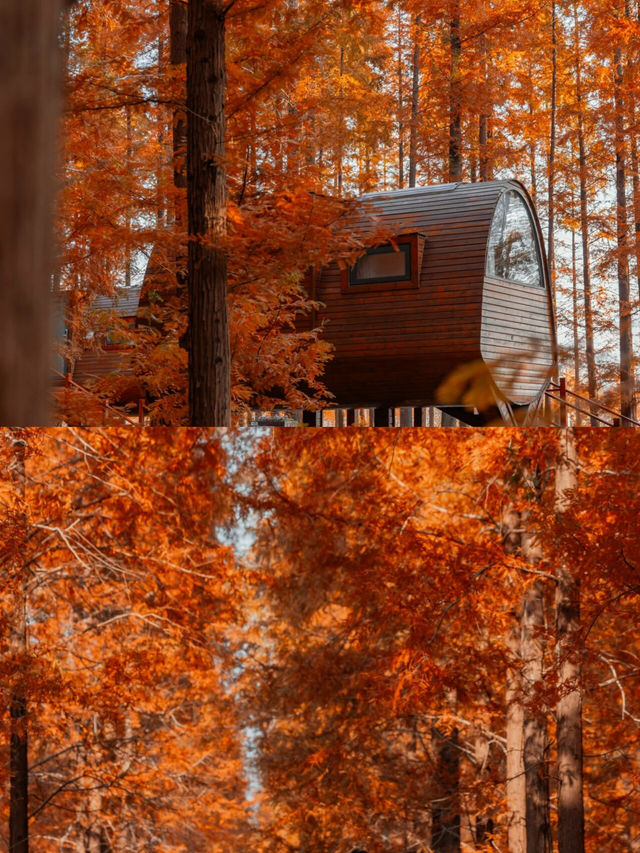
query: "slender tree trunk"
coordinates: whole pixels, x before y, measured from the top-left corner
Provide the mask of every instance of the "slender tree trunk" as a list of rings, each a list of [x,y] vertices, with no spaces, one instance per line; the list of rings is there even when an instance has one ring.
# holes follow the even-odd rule
[[[558,777],[558,853],[584,853],[584,824],[581,673],[579,656],[580,602],[579,583],[566,565],[559,565],[556,572],[557,579],[555,601],[556,654],[557,660],[559,697],[556,710],[557,724]],[[577,459],[573,429],[563,429],[561,439],[561,453],[556,470],[556,506],[559,516],[568,509],[571,498],[569,492],[577,487]]]
[[[489,116],[486,104],[483,104],[481,110],[479,118],[478,143],[479,157],[479,176],[481,181],[487,181],[491,179],[488,152]],[[481,56],[482,76],[484,82],[483,91],[485,99],[488,94],[489,84],[487,48],[487,38],[485,33],[480,36],[480,42],[479,47]]]
[[[461,55],[461,33],[460,0],[450,0],[449,14],[450,68],[449,115],[450,120],[449,135],[448,165],[449,169],[449,180],[453,182],[460,181],[462,176],[462,150],[461,89],[460,69]]]
[[[417,166],[417,152],[419,100],[420,66],[420,50],[419,33],[421,21],[421,16],[417,15],[414,21],[414,42],[412,64],[412,88],[409,163],[409,186],[414,188],[416,184]]]
[[[173,213],[176,232],[184,234],[186,230],[185,213],[187,182],[187,170],[186,166],[188,141],[187,136],[187,113],[181,96],[178,104],[174,106],[172,118],[172,148],[174,196]],[[186,66],[187,60],[188,9],[186,0],[170,0],[170,42],[169,59],[174,71]],[[171,284],[171,289],[176,288],[178,293],[184,294],[188,276],[187,270],[188,262],[186,245],[181,240],[172,261],[176,279]],[[182,299],[180,303],[186,307],[187,299]],[[185,344],[187,339],[180,343]]]
[[[632,418],[634,414],[633,398],[634,394],[632,367],[632,319],[630,301],[629,270],[628,250],[629,250],[626,191],[626,174],[624,128],[624,105],[623,90],[624,80],[621,48],[616,48],[614,56],[614,107],[616,178],[616,215],[618,256],[617,260],[618,280],[619,312],[620,382],[620,398],[621,412],[623,416]],[[622,419],[622,425],[630,426],[629,422]]]
[[[590,267],[589,236],[586,159],[582,109],[582,95],[580,87],[580,74],[578,69],[576,76],[578,97],[578,133],[579,155],[580,207],[583,288],[585,316],[585,352],[586,356],[588,395],[590,399],[595,400],[597,393],[595,352]],[[592,417],[590,426],[597,426],[598,422]],[[596,415],[594,410],[591,415]]]
[[[187,59],[187,37],[188,23],[187,4],[186,0],[171,0],[170,13],[170,64],[176,68],[186,65]],[[177,189],[186,189],[187,185],[186,160],[187,150],[187,120],[185,108],[181,106],[175,106],[173,114],[173,152],[174,184]],[[183,218],[180,205],[176,205],[176,223],[181,224]]]
[[[587,372],[588,397],[594,401],[597,395],[596,371],[590,267],[587,177],[587,167],[584,125],[584,109],[582,85],[582,71],[580,35],[577,4],[574,4],[574,34],[576,97],[577,127],[579,166],[580,221],[582,252],[582,266],[585,324],[585,349]],[[592,417],[590,422],[592,426],[597,426],[598,422]],[[596,414],[595,407],[591,408],[591,416]]]
[[[556,303],[555,264],[555,242],[554,238],[555,216],[554,198],[555,186],[555,164],[556,130],[557,77],[557,49],[556,26],[556,1],[551,1],[552,71],[551,106],[549,148],[548,177],[548,260],[552,283],[552,295],[555,309]]]
[[[578,295],[577,272],[577,258],[576,235],[575,230],[572,226],[571,233],[572,267],[572,292],[573,336],[573,355],[574,387],[576,392],[580,393],[580,362],[579,339]],[[575,412],[576,425],[580,426],[581,418],[581,413]],[[573,206],[573,197],[572,199],[572,208]]]
[[[188,268],[189,311],[188,349],[189,353],[189,424],[196,426],[227,426],[231,425],[229,322],[227,304],[227,252],[225,244],[227,230],[225,148],[225,101],[226,79],[225,52],[225,4],[219,0],[191,0],[189,4],[187,66],[188,148],[187,164],[188,180],[189,239]]]
[[[345,65],[344,47],[342,45],[340,49],[339,72],[340,86],[338,95],[339,99],[339,104],[337,113],[338,121],[337,159],[336,166],[336,186],[338,195],[341,196],[343,191],[343,170],[344,148],[344,103],[343,80]]]
[[[132,126],[131,108],[128,104],[125,108],[126,118],[126,135],[127,143],[126,152],[128,171],[133,170],[133,149]],[[125,263],[125,287],[130,288],[132,281],[131,271],[132,263],[132,258],[130,245],[131,235],[131,218],[128,212],[126,218],[127,240]]]
[[[50,312],[50,283],[54,265],[53,225],[58,125],[61,97],[62,51],[58,42],[62,10],[67,4],[60,0],[15,0],[0,3],[3,72],[0,84],[0,250],[0,423],[6,425],[47,425],[49,416],[49,391],[53,354]]]
[[[9,647],[16,669],[10,688],[10,757],[9,780],[9,853],[29,853],[28,807],[29,801],[28,732],[27,698],[25,680],[27,651],[27,621],[26,617],[27,585],[26,570],[24,564],[24,549],[27,539],[27,526],[25,500],[25,459],[26,439],[18,432],[13,432],[9,435],[13,445],[11,465],[11,477],[14,494],[12,545],[7,573],[11,599],[9,609],[11,616],[9,631]]]
[[[397,15],[397,49],[398,53],[397,62],[397,91],[398,131],[398,189],[404,188],[404,92],[403,69],[402,17],[400,4],[398,4]]]
[[[436,853],[460,853],[461,845],[461,829],[459,780],[460,768],[460,749],[458,741],[458,731],[455,729],[447,736],[434,727],[432,734],[435,756],[436,798],[432,805],[432,822],[431,849]]]
[[[514,615],[514,624],[506,639],[506,645],[510,652],[506,683],[506,778],[507,824],[507,845],[509,853],[526,853],[526,790],[524,770],[524,717],[521,664],[521,620]],[[503,521],[504,550],[508,554],[517,554],[521,549],[521,520],[520,513],[512,509],[505,514]]]
[[[544,610],[542,581],[536,580],[526,591],[523,604],[522,627],[523,686],[525,691],[524,714],[524,763],[526,790],[526,853],[552,853],[549,807],[549,782],[547,770],[546,750],[547,746],[545,709],[536,706],[536,693],[543,680],[543,650],[542,633],[544,629]]]
[[[632,176],[633,198],[634,222],[634,228],[635,268],[638,290],[638,297],[640,300],[640,178],[638,149],[636,133],[635,130],[632,135],[631,150]],[[635,121],[635,109],[634,111],[634,123]]]

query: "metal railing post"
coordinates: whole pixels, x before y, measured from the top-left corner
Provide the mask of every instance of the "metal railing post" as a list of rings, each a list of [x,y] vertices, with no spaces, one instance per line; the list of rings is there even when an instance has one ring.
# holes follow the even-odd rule
[[[559,396],[561,401],[560,404],[560,423],[561,427],[567,427],[567,406],[565,405],[567,396],[566,381],[565,377],[559,377]]]

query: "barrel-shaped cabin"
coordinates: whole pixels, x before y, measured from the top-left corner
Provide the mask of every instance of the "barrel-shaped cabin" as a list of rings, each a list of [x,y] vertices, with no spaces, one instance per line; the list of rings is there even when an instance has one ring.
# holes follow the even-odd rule
[[[487,374],[497,405],[528,406],[540,398],[554,369],[556,346],[550,279],[540,227],[531,198],[519,181],[506,180],[470,184],[460,183],[364,195],[359,201],[365,250],[350,267],[334,263],[310,275],[311,294],[321,306],[312,319],[335,349],[323,379],[340,407],[413,406],[443,404],[437,390],[459,368],[469,364],[472,377],[476,366]],[[386,233],[386,242],[368,242],[367,233]]]

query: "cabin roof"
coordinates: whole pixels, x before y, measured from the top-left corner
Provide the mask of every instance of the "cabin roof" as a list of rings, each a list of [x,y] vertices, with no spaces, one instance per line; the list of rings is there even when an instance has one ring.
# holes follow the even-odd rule
[[[360,197],[355,205],[361,217],[355,224],[355,229],[364,237],[382,225],[398,234],[414,230],[425,232],[428,238],[448,227],[454,220],[463,229],[468,224],[486,231],[484,237],[486,242],[498,199],[507,190],[515,190],[522,194],[531,206],[531,201],[523,185],[513,180],[493,181],[470,183],[461,182],[396,190],[370,192]]]
[[[110,311],[121,317],[136,317],[139,308],[142,287],[117,288],[113,295],[97,295],[91,304],[90,311]],[[53,295],[54,313],[57,315],[66,311],[68,303],[68,295],[65,291]]]
[[[137,315],[140,300],[141,286],[140,287],[122,288],[117,289],[114,295],[100,295],[95,298],[91,306],[91,311],[111,311],[116,313],[120,317],[133,317]]]

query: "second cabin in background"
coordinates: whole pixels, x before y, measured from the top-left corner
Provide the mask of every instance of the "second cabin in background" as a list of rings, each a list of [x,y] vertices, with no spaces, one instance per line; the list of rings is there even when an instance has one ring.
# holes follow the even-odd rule
[[[487,373],[496,404],[508,421],[511,408],[538,405],[555,365],[556,342],[550,279],[540,228],[531,198],[520,182],[510,180],[468,184],[461,183],[365,195],[361,198],[362,220],[393,235],[391,243],[369,247],[353,266],[341,269],[337,262],[311,274],[309,284],[313,297],[324,306],[311,317],[313,326],[324,324],[324,336],[336,350],[323,378],[337,405],[348,408],[438,405],[437,390],[452,372],[466,364],[475,364]],[[477,423],[479,419],[462,407],[453,410],[459,419]]]

